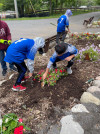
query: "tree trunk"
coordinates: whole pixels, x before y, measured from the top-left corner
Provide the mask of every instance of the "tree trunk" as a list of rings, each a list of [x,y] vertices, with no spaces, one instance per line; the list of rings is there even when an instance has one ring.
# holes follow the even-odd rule
[[[52,0],[50,0],[50,16],[52,13]]]

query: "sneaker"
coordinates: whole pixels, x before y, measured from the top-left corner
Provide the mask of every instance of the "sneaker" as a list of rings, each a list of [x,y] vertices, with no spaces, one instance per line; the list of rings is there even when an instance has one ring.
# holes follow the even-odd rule
[[[67,72],[68,74],[72,74],[72,70],[70,66],[69,69],[67,66]]]
[[[7,69],[3,69],[2,74],[4,77],[6,75],[7,71]]]
[[[12,90],[15,91],[22,91],[26,90],[26,87],[20,86],[22,85],[17,85],[16,87],[14,84]]]
[[[24,79],[21,80],[21,84],[22,83],[26,82],[29,77],[30,76],[25,76]]]
[[[13,67],[9,69],[11,70],[9,71],[16,71],[17,72],[18,71],[17,68]]]

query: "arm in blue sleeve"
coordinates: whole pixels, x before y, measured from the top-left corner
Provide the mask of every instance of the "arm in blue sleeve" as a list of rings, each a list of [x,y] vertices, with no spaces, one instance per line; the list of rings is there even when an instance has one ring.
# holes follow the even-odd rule
[[[68,47],[68,51],[72,54],[74,54],[76,56],[78,53],[78,51],[75,46],[72,45]]]
[[[57,53],[55,51],[54,53],[50,59],[49,64],[48,62],[47,68],[50,68],[53,63],[55,62],[57,55]]]
[[[34,60],[28,59],[27,60],[27,66],[31,74],[32,72],[33,74],[34,68]]]

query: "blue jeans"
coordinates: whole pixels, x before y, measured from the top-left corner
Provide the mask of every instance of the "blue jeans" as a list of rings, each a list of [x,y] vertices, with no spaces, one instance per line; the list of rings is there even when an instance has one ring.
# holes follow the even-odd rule
[[[2,69],[5,70],[3,69],[7,70],[7,66],[5,61],[4,60],[6,50],[0,50],[0,61]],[[9,68],[12,69],[13,68],[13,64],[9,63]]]
[[[21,84],[21,81],[24,77],[27,70],[27,66],[26,66],[25,62],[20,63],[19,64],[17,63],[12,63],[17,67],[18,71],[19,75],[18,75],[15,85],[16,86]]]

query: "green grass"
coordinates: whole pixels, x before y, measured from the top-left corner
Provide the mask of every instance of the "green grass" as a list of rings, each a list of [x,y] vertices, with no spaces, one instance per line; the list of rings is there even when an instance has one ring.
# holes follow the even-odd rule
[[[50,15],[52,16],[42,17],[29,17],[15,18],[11,18],[1,19],[5,21],[6,19],[6,21],[11,20],[32,20],[45,19],[55,18],[59,18],[61,15],[65,13],[66,12],[61,12],[63,13],[56,14]],[[89,13],[93,11],[84,10],[86,11],[75,11],[73,12],[73,16],[81,14]],[[96,12],[96,11],[95,10],[95,12]]]

